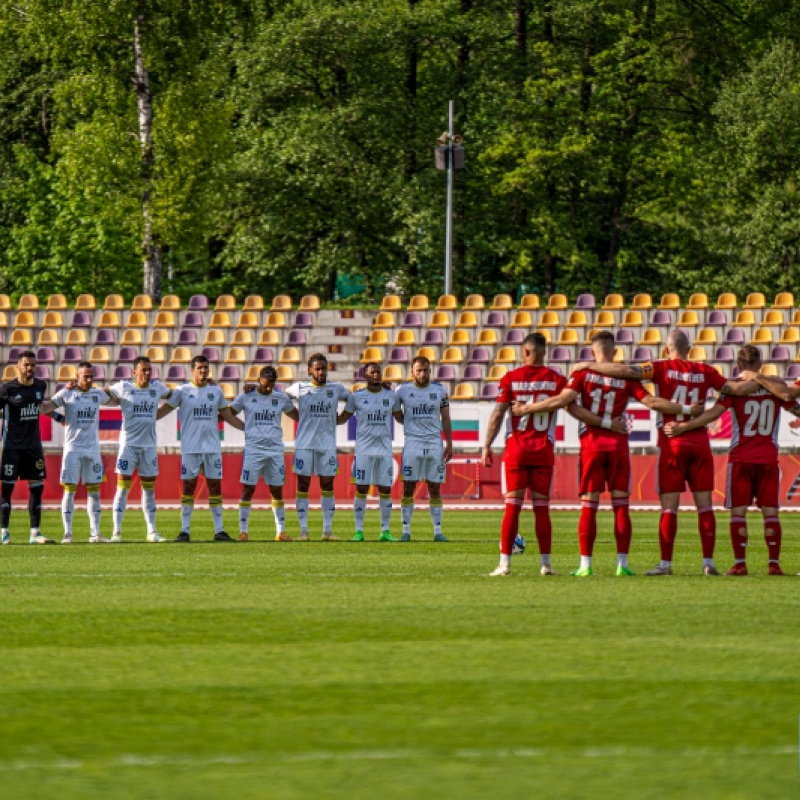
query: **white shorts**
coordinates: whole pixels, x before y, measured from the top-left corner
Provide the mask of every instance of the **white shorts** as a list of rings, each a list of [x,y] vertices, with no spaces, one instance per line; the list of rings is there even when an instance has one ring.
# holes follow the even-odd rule
[[[423,481],[440,484],[444,482],[445,476],[444,450],[442,442],[420,443],[413,441],[407,441],[403,451],[403,457],[402,476],[404,481],[413,482]]]
[[[330,477],[335,476],[338,472],[338,459],[335,451],[301,450],[296,450],[294,455],[293,470],[297,475],[306,476],[314,475],[325,477]]]
[[[85,485],[101,484],[105,479],[103,464],[99,452],[71,451],[64,451],[62,459],[62,465],[60,483],[65,484],[78,485],[81,481]]]
[[[240,479],[240,483],[247,485],[256,486],[260,477],[267,486],[283,486],[285,479],[285,468],[284,453],[280,451],[268,453],[250,453],[245,449]]]
[[[133,476],[134,471],[138,470],[140,475],[146,478],[155,477],[159,474],[157,451],[155,447],[150,448],[134,447],[126,445],[119,450],[116,468],[117,474],[127,477]]]
[[[376,486],[391,487],[394,481],[394,460],[392,456],[368,455],[366,456],[355,456],[352,466],[351,479],[352,484],[364,486]]]
[[[220,451],[215,453],[193,453],[181,455],[181,479],[185,481],[195,479],[202,471],[206,479],[215,480],[222,480],[222,459]]]

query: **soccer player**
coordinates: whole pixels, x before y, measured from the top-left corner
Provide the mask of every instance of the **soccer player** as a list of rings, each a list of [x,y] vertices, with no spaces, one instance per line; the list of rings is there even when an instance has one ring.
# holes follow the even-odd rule
[[[403,407],[403,421],[405,438],[402,457],[403,489],[401,504],[402,531],[400,541],[411,541],[411,525],[414,508],[414,495],[418,482],[426,481],[429,497],[429,509],[433,526],[433,540],[440,543],[448,541],[442,530],[443,506],[441,496],[441,486],[445,479],[445,465],[452,459],[452,428],[447,390],[442,384],[430,380],[431,364],[425,356],[416,356],[412,363],[413,382],[403,384],[395,391]]]
[[[285,476],[284,450],[281,420],[283,413],[294,420],[298,420],[298,414],[288,394],[274,389],[278,371],[272,366],[265,366],[260,370],[258,383],[254,391],[240,393],[231,405],[234,414],[244,413],[245,448],[240,479],[242,490],[239,507],[240,521],[239,541],[249,541],[249,522],[252,500],[257,484],[260,478],[269,486],[272,509],[276,526],[276,541],[293,541],[285,532],[285,513],[283,495]]]
[[[0,384],[0,408],[4,408],[2,461],[0,461],[0,474],[2,478],[2,503],[0,507],[0,543],[10,544],[9,528],[12,496],[17,479],[28,481],[29,491],[28,506],[31,544],[53,544],[51,540],[40,533],[41,513],[41,503],[46,475],[45,462],[39,427],[39,415],[41,407],[46,398],[47,382],[35,378],[36,359],[34,352],[28,350],[20,353],[16,364],[17,378],[7,383]]]
[[[572,572],[572,576],[585,577],[593,575],[592,561],[597,529],[597,514],[600,495],[607,487],[611,495],[614,514],[614,533],[617,546],[617,576],[634,576],[628,562],[632,533],[629,504],[631,473],[627,431],[614,431],[613,420],[622,418],[629,401],[634,400],[658,412],[678,414],[683,410],[680,405],[650,395],[639,382],[605,376],[590,368],[573,372],[561,394],[538,402],[526,403],[515,401],[510,412],[516,416],[554,411],[577,402],[600,418],[600,426],[581,424],[580,435],[581,450],[580,461],[579,490],[582,506],[578,526],[580,553],[580,567]],[[615,345],[613,333],[606,331],[599,331],[592,336],[591,345],[596,363],[613,363]],[[699,403],[695,410],[699,414],[703,408]]]
[[[117,461],[117,488],[113,503],[113,531],[111,542],[121,542],[123,520],[134,473],[138,470],[142,490],[141,505],[147,528],[147,542],[167,541],[157,532],[156,519],[155,482],[159,471],[156,438],[156,418],[160,400],[169,398],[171,391],[166,385],[158,381],[151,381],[152,366],[149,358],[140,355],[133,361],[133,381],[119,381],[107,390],[111,397],[110,405],[118,405],[122,411],[123,419]]]
[[[93,387],[94,371],[91,362],[83,361],[78,364],[76,379],[74,388],[65,387],[54,395],[50,403],[42,403],[42,409],[46,414],[52,407],[63,408],[66,419],[66,433],[62,460],[61,481],[64,491],[62,502],[62,517],[64,529],[62,544],[72,543],[75,493],[80,482],[84,483],[87,493],[87,512],[89,519],[91,543],[106,543],[110,541],[99,534],[101,511],[99,489],[105,477],[100,451],[99,430],[100,406],[108,403],[111,398],[105,390]]]
[[[333,487],[338,468],[336,448],[336,428],[339,402],[347,399],[350,391],[340,383],[327,381],[328,363],[324,354],[314,353],[308,360],[308,373],[310,380],[296,382],[287,388],[286,394],[298,403],[299,421],[296,436],[293,469],[297,476],[296,510],[299,522],[301,541],[308,541],[308,494],[312,475],[317,475],[320,484],[323,521],[322,541],[338,541],[332,530],[335,508]]]
[[[682,406],[682,415],[660,415],[658,444],[659,450],[657,485],[662,510],[659,528],[661,563],[644,574],[652,576],[671,575],[680,495],[687,484],[693,494],[698,513],[698,526],[702,547],[704,575],[720,575],[713,561],[716,533],[716,522],[712,505],[712,494],[714,482],[714,464],[706,428],[698,428],[681,437],[669,438],[664,431],[664,424],[683,420],[692,414],[692,405],[705,402],[710,389],[726,394],[741,396],[755,391],[757,384],[750,382],[729,382],[708,364],[688,361],[689,341],[685,331],[676,328],[668,335],[666,343],[668,358],[639,366],[609,363],[577,363],[574,370],[591,369],[600,374],[612,377],[635,380],[652,380],[657,395]]]
[[[778,462],[777,439],[781,407],[796,417],[800,417],[800,406],[793,400],[780,400],[768,390],[762,387],[747,397],[722,396],[713,407],[691,421],[665,424],[665,434],[670,437],[681,437],[718,419],[728,410],[731,417],[733,432],[729,453],[727,476],[726,506],[730,511],[730,534],[735,563],[725,575],[736,576],[747,576],[746,551],[748,540],[746,513],[752,501],[760,508],[764,522],[764,534],[768,549],[768,574],[775,576],[783,575],[780,565],[780,554],[782,531],[779,516],[780,470]],[[737,353],[737,361],[743,375],[756,375],[761,366],[761,354],[757,347],[748,344]]]
[[[355,453],[352,470],[352,482],[356,484],[356,494],[353,507],[355,531],[352,541],[364,541],[364,523],[368,494],[371,486],[378,486],[379,496],[381,532],[378,541],[395,541],[390,532],[392,501],[390,493],[394,475],[394,460],[392,454],[392,415],[401,424],[403,420],[399,398],[395,392],[383,386],[381,366],[373,362],[366,365],[364,371],[366,387],[349,395],[344,410],[338,415],[337,424],[343,424],[355,414],[357,422]]]
[[[177,387],[157,412],[157,420],[162,418],[178,407],[181,432],[181,465],[182,485],[181,512],[181,531],[175,542],[190,542],[190,526],[199,473],[203,473],[208,487],[209,495],[209,508],[212,516],[215,541],[234,541],[223,529],[222,486],[222,456],[218,426],[218,417],[239,430],[244,430],[244,425],[232,412],[220,387],[208,383],[210,369],[208,359],[201,355],[193,358],[191,363],[192,381]]]
[[[492,577],[510,575],[510,561],[519,527],[519,519],[527,489],[531,490],[535,523],[535,531],[540,552],[540,574],[555,575],[551,562],[552,528],[549,511],[553,475],[555,431],[557,416],[555,412],[542,412],[532,415],[512,416],[503,459],[506,486],[504,515],[501,530],[501,553],[499,566],[491,573]],[[540,401],[559,395],[566,385],[566,378],[545,366],[546,340],[541,333],[528,334],[522,344],[522,366],[507,373],[501,378],[496,407],[490,419],[483,449],[483,462],[486,467],[493,464],[492,446],[507,412],[514,402]],[[574,403],[568,408],[577,418],[589,424],[601,425],[601,418]],[[613,424],[618,431],[626,430],[621,420],[615,420]]]

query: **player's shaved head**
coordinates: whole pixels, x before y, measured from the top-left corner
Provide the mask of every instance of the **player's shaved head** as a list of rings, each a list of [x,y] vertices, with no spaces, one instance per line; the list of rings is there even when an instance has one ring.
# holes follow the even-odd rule
[[[615,344],[614,336],[611,332],[604,330],[595,332],[592,336],[590,344],[592,348],[598,347],[604,352],[613,352]]]
[[[759,371],[762,361],[762,357],[760,349],[753,345],[745,345],[737,352],[737,362],[741,370]]]
[[[690,344],[688,336],[685,331],[679,329],[675,329],[667,336],[666,345],[668,351],[674,351],[681,355],[689,354]]]
[[[539,351],[543,353],[546,351],[547,341],[543,334],[535,332],[525,337],[522,343],[522,347],[535,352]]]

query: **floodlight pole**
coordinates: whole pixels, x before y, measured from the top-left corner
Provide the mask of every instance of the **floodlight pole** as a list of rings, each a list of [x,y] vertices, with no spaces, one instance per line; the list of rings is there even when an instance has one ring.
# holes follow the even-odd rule
[[[454,114],[454,100],[449,100],[448,105],[448,131],[447,154],[447,183],[445,259],[444,294],[452,294],[452,270],[453,204],[454,171],[453,154]]]

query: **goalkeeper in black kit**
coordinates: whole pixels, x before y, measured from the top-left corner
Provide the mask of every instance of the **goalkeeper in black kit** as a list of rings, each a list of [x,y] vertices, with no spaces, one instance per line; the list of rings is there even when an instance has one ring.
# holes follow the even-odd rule
[[[47,382],[35,378],[36,360],[33,351],[24,351],[20,355],[16,366],[17,378],[9,382],[0,384],[0,407],[3,411],[2,437],[3,441],[2,459],[0,463],[0,479],[2,483],[2,499],[0,503],[0,543],[10,544],[9,526],[12,496],[17,479],[27,480],[29,484],[29,495],[28,506],[30,521],[30,544],[49,544],[54,543],[40,533],[42,497],[46,475],[44,456],[39,426],[40,405],[46,400]]]

